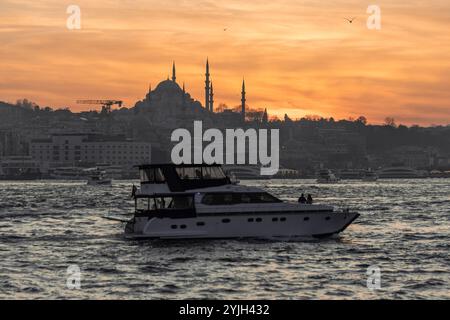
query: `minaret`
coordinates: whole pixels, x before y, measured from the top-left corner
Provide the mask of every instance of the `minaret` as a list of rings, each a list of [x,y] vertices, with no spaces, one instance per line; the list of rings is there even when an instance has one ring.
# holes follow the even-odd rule
[[[183,82],[183,86],[182,101],[184,107],[185,105],[185,98],[186,94],[185,87],[185,82]]]
[[[213,88],[213,84],[211,80],[210,93],[210,98],[209,102],[210,112],[214,113],[214,98],[213,100],[214,95]]]
[[[245,83],[245,79],[243,79],[242,87],[241,98],[241,115],[244,122],[245,122],[246,110],[245,103],[246,105],[246,100]]]
[[[206,75],[205,84],[205,108],[208,110],[210,110],[209,104],[210,100],[210,81],[209,76],[210,78],[209,67],[209,62],[207,58],[206,67],[206,72],[205,77]]]
[[[175,82],[176,82],[176,69],[175,62],[173,62],[172,75],[172,81]]]
[[[268,117],[267,108],[265,108],[264,113],[262,119],[262,123],[267,124],[268,122]]]

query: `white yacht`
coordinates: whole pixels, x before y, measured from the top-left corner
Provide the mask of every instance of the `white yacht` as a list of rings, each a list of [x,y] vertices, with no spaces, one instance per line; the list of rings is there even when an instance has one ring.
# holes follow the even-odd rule
[[[323,169],[318,172],[317,183],[336,183],[340,181],[341,180],[337,177],[336,177],[334,173],[327,169]]]
[[[345,230],[360,214],[347,211],[340,212],[334,211],[333,207],[322,205],[287,203],[258,188],[232,184],[219,165],[182,165],[164,164],[162,165],[144,165],[139,167],[141,179],[140,189],[133,187],[133,196],[135,200],[135,212],[133,218],[126,223],[125,230],[126,237],[133,238],[183,239],[206,238],[251,238],[288,239],[308,237],[320,238],[335,235]]]

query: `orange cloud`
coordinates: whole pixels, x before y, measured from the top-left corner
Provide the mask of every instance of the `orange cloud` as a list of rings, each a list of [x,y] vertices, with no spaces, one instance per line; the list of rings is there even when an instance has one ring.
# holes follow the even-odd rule
[[[41,1],[3,0],[0,15],[0,100],[13,101],[20,98],[28,98],[43,106],[69,106],[76,111],[86,107],[74,104],[79,98],[104,98],[123,99],[129,107],[145,95],[150,81],[154,86],[169,75],[172,59],[177,61],[178,81],[185,81],[187,89],[198,101],[203,101],[204,61],[209,55],[217,105],[223,102],[231,106],[239,104],[241,78],[246,77],[249,106],[266,107],[272,115],[290,114],[293,118],[311,114],[343,118],[364,115],[372,122],[382,122],[387,115],[407,124],[450,124],[450,36],[447,31],[450,19],[450,3],[446,1],[378,1],[382,11],[382,30],[374,31],[366,29],[367,8],[358,1],[322,1],[317,3],[286,0],[271,2],[260,0],[245,2],[240,1],[184,0],[161,1],[125,0],[76,1],[81,8],[82,29],[70,31],[66,27],[68,1],[47,0]],[[352,25],[343,19],[348,16],[357,16]]]

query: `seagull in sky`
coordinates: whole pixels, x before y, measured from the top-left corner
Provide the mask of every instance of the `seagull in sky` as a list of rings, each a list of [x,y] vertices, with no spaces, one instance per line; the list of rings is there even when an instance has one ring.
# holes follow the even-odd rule
[[[357,18],[355,17],[354,17],[350,19],[346,18],[343,19],[347,20],[349,23],[353,23],[353,21]]]

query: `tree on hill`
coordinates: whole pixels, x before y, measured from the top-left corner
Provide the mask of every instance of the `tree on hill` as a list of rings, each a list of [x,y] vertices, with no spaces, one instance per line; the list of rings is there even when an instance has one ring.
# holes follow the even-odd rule
[[[21,99],[17,100],[16,105],[18,107],[28,110],[34,110],[39,106],[35,103],[25,98],[26,99]]]
[[[394,127],[396,127],[395,119],[391,117],[386,117],[385,120],[385,126],[392,127],[396,128]]]

